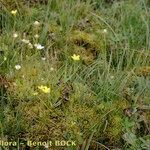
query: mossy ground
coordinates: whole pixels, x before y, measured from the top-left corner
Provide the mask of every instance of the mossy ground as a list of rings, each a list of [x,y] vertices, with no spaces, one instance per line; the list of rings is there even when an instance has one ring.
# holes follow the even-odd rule
[[[30,140],[36,141],[59,140],[72,140],[76,141],[77,145],[73,147],[51,147],[51,149],[57,150],[100,150],[104,149],[145,150],[150,150],[150,121],[150,38],[150,4],[148,0],[133,1],[131,0],[109,1],[105,0],[67,0],[69,1],[62,0],[34,1],[0,0],[0,64],[0,127],[1,139],[13,140],[23,142]],[[32,149],[47,149],[43,147],[28,147],[18,144],[18,147],[10,147],[10,149],[17,149],[21,150]],[[80,58],[79,60],[72,60],[74,54]],[[16,14],[11,13],[12,10],[17,10]]]

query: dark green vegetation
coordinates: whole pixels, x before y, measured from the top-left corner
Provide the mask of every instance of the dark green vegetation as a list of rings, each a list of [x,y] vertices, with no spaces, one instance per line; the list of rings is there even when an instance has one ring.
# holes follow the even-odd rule
[[[13,140],[23,142],[27,141],[28,139],[37,141],[58,140],[76,140],[77,147],[53,147],[52,150],[106,150],[119,150],[150,150],[150,45],[150,4],[149,0],[120,0],[116,1],[98,0],[51,0],[47,1],[21,0],[0,0],[0,77],[0,130],[1,138],[9,141]],[[21,145],[17,145],[14,149],[28,149]],[[81,60],[72,60],[74,53]],[[32,149],[46,149],[43,147],[33,147]],[[34,45],[39,43],[40,45]]]

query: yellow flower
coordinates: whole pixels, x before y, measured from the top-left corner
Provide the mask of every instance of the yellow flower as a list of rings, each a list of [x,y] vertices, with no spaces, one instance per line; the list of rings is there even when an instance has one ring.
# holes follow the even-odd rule
[[[15,16],[17,14],[17,10],[13,10],[12,9],[11,14]]]
[[[40,85],[42,86],[38,86],[38,89],[42,91],[44,93],[50,93],[50,88],[49,88],[46,86]]]
[[[72,59],[76,61],[80,60],[80,55],[76,55],[74,54],[75,55],[71,56]]]

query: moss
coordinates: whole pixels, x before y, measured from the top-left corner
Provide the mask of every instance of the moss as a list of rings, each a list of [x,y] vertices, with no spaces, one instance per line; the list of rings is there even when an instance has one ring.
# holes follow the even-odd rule
[[[105,132],[106,132],[107,138],[109,138],[110,141],[117,143],[117,141],[120,141],[117,139],[121,139],[122,132],[123,128],[122,126],[123,120],[122,115],[121,115],[115,114],[117,115],[112,115],[109,119],[108,125]]]
[[[147,77],[145,76],[150,76],[150,66],[142,66],[144,67],[137,68],[136,71],[135,71],[138,76],[142,76]]]
[[[24,0],[20,0],[19,3],[16,3],[16,0],[2,0],[2,3],[6,8],[11,10],[12,9],[18,8],[17,7],[18,4],[19,6],[23,4]]]
[[[76,30],[72,32],[70,39],[73,43],[79,46],[85,47],[87,49],[91,49],[89,48],[93,49],[96,49],[98,47],[96,43],[96,39],[95,35],[91,33],[87,33],[83,31],[77,30]]]
[[[9,128],[9,126],[11,127],[10,131],[13,127],[15,129],[16,126],[20,126],[18,127],[22,130],[17,131],[18,136],[20,131],[21,131],[21,138],[25,137],[24,138],[24,140],[30,139],[39,141],[42,140],[52,140],[57,138],[61,139],[61,137],[64,131],[64,126],[60,121],[53,118],[52,111],[49,106],[49,109],[43,104],[43,102],[38,101],[33,102],[32,101],[19,103],[19,104],[15,109],[14,111],[17,111],[17,116],[19,116],[19,120],[17,121],[15,117],[16,116],[13,116],[14,113],[10,110],[7,111],[5,118],[7,119],[5,123],[6,123]],[[10,132],[9,134],[11,137],[14,136],[15,133]],[[18,121],[18,125],[16,124]]]
[[[101,46],[101,42],[98,42],[98,39],[96,35],[91,33],[86,33],[88,32],[77,30],[73,30],[75,31],[72,31],[68,42],[71,44],[71,43],[74,44],[74,50],[71,51],[74,53],[79,53],[81,55],[83,60],[84,60],[85,64],[90,64],[97,58],[98,54],[98,52],[99,54],[102,47]]]
[[[112,145],[110,144],[116,145],[120,143],[122,137],[123,125],[124,120],[123,118],[125,117],[123,111],[130,106],[130,104],[127,100],[123,99],[119,99],[111,102],[101,102],[96,108],[99,114],[101,114],[101,118],[102,116],[103,120],[101,120],[101,127],[100,131],[101,135],[99,134],[97,135],[99,140],[104,140],[104,143],[107,144]]]
[[[61,26],[60,26],[55,22],[51,22],[49,26],[48,31],[51,33],[57,33],[61,31]]]
[[[85,139],[85,138],[90,136],[90,131],[91,133],[90,129],[93,127],[99,122],[100,118],[100,113],[99,116],[93,108],[90,108],[84,105],[75,105],[72,109],[71,107],[72,113],[67,114],[67,118],[65,118],[65,122],[64,122],[67,128],[67,131],[72,134],[77,141],[80,142],[78,139],[79,136],[80,138],[81,139]]]

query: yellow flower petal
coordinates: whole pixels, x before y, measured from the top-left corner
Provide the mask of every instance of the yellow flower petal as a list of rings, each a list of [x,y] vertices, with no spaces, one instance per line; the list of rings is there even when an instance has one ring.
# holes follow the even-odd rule
[[[80,60],[80,55],[76,55],[74,54],[75,55],[71,56],[72,59],[76,61]]]
[[[12,9],[11,14],[15,16],[17,14],[17,10],[13,10]]]
[[[38,86],[38,89],[42,91],[44,93],[50,93],[50,88],[46,86],[40,85],[42,86]]]

